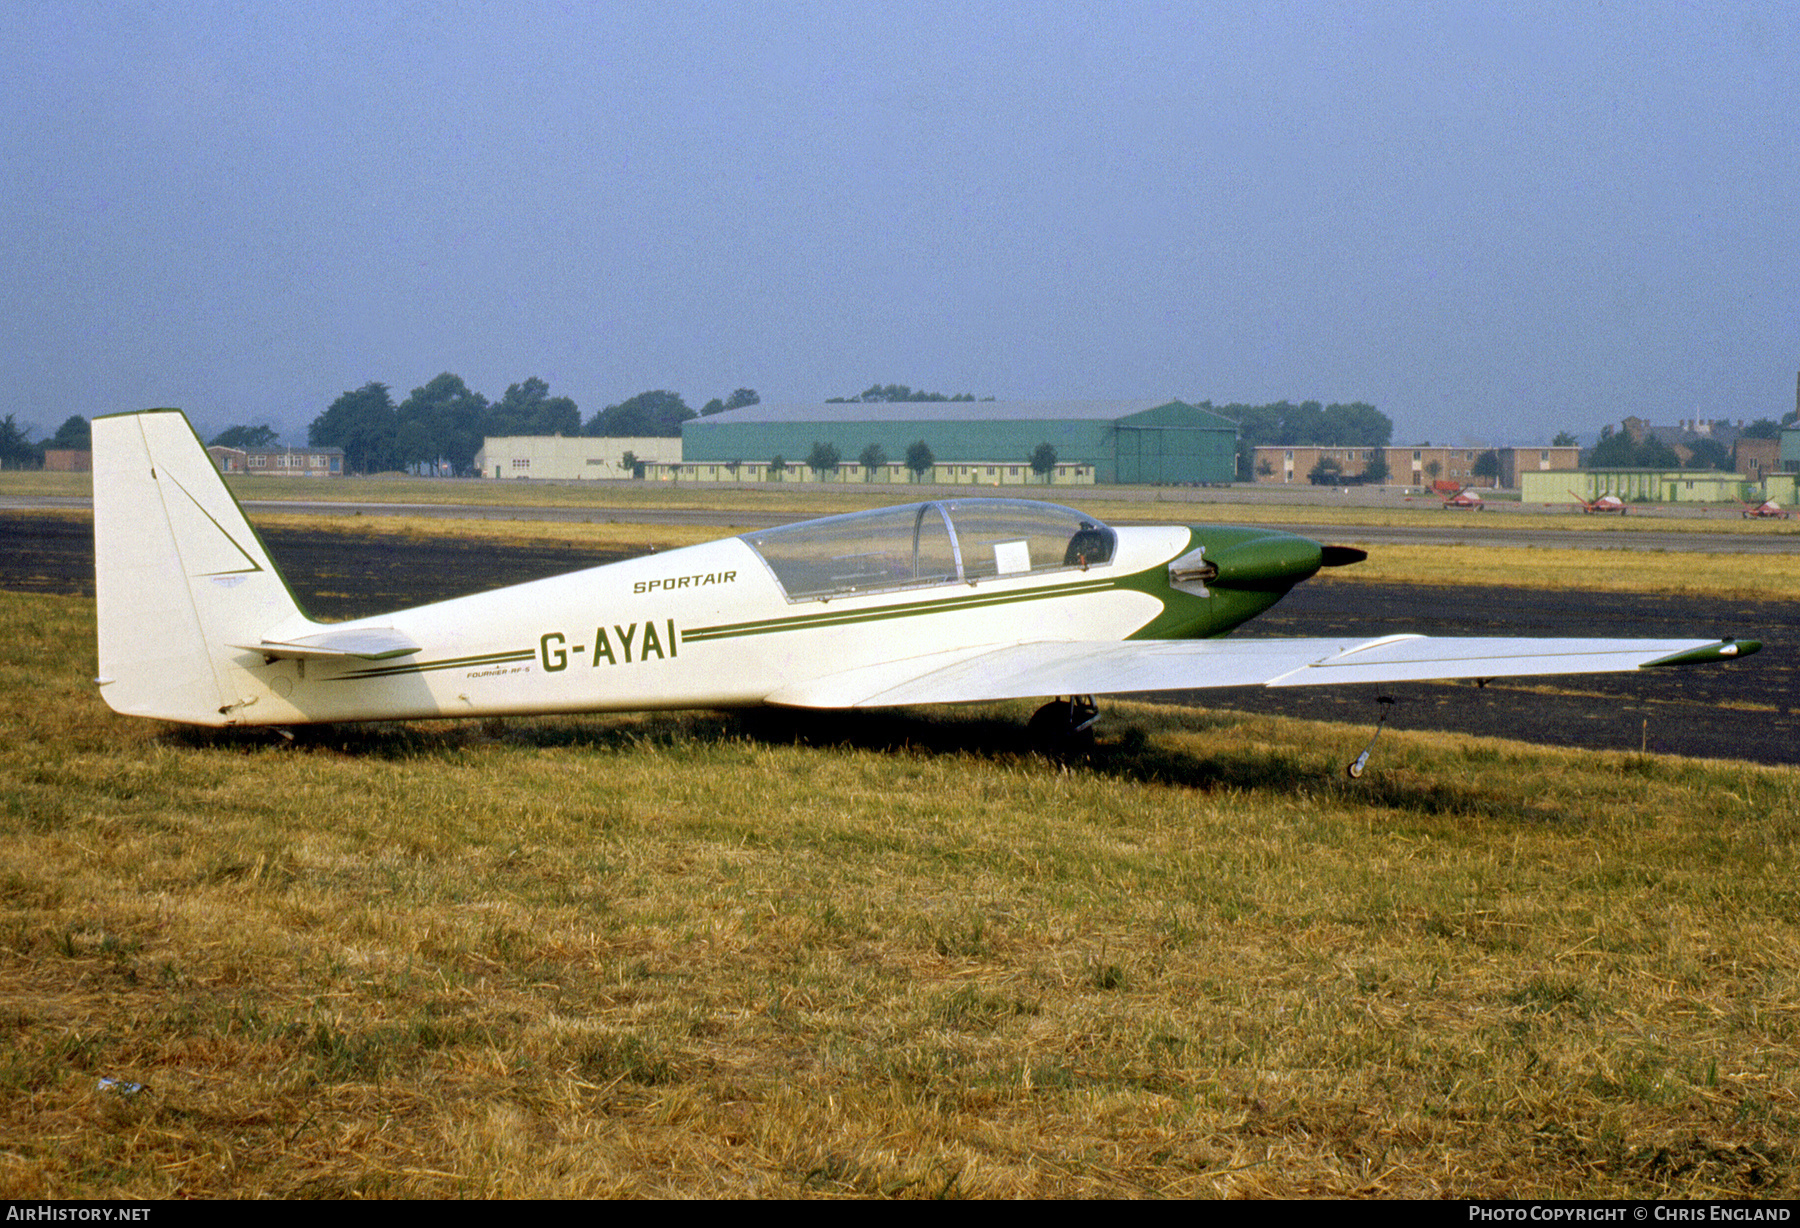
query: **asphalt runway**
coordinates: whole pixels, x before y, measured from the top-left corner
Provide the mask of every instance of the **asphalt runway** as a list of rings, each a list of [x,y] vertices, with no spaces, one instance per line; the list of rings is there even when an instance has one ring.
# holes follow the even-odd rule
[[[1388,728],[1452,731],[1588,749],[1638,750],[1779,764],[1800,764],[1800,718],[1794,710],[1800,680],[1800,601],[1718,602],[1690,598],[1548,591],[1487,586],[1421,588],[1363,583],[1329,573],[1302,585],[1240,635],[1372,635],[1411,631],[1439,635],[1683,637],[1733,636],[1765,641],[1765,651],[1743,661],[1708,668],[1496,682],[1480,689],[1472,683],[1280,689],[1246,688],[1143,696],[1157,702],[1290,715],[1375,728],[1378,694],[1395,698]],[[294,590],[315,615],[335,619],[379,613],[619,560],[637,551],[605,552],[553,543],[502,547],[452,538],[387,540],[377,532],[344,533],[266,528],[262,535]],[[0,511],[0,590],[93,595],[91,530],[84,519]],[[1368,739],[1359,732],[1345,739],[1350,756]]]
[[[1677,597],[1522,589],[1495,586],[1417,587],[1365,583],[1328,574],[1303,584],[1238,634],[1375,636],[1407,632],[1446,636],[1731,637],[1762,640],[1764,650],[1739,662],[1704,668],[1504,680],[1480,688],[1472,682],[1305,688],[1247,688],[1164,694],[1142,698],[1365,725],[1372,734],[1379,714],[1377,695],[1394,697],[1388,728],[1451,731],[1574,748],[1656,752],[1781,764],[1800,764],[1800,601],[1730,602]]]

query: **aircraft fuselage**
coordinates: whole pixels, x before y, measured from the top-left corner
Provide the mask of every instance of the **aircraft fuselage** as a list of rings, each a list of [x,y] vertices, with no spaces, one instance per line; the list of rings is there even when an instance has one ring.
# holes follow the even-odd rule
[[[266,638],[279,642],[321,630],[390,629],[426,648],[397,659],[291,659],[245,650],[233,658],[240,699],[256,698],[228,714],[235,723],[278,724],[382,718],[756,706],[778,689],[845,670],[1018,639],[1021,623],[1051,630],[1047,638],[1085,641],[1220,636],[1261,612],[1320,565],[1317,544],[1288,534],[1229,527],[1119,528],[1113,558],[1102,565],[791,600],[765,562],[742,538],[727,539],[348,623],[293,622],[271,628]],[[1216,554],[1244,561],[1242,587],[1233,587],[1228,573],[1186,593],[1170,586],[1169,563],[1202,547],[1208,561]]]

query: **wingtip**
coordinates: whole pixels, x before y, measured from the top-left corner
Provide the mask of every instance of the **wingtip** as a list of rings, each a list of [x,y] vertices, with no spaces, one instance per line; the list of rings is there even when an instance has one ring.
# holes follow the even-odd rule
[[[1762,642],[1753,640],[1725,639],[1715,643],[1677,653],[1645,663],[1642,668],[1702,664],[1732,660],[1754,654],[1762,649]]]

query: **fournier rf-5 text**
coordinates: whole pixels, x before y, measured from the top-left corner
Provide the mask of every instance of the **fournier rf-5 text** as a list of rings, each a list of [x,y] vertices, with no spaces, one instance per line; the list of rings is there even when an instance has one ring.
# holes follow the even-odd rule
[[[1606,672],[1727,660],[1757,651],[1756,641],[1382,637],[1370,639],[1228,637],[1318,570],[1362,561],[1364,552],[1257,527],[1109,527],[1066,507],[1014,499],[945,499],[818,519],[351,622],[317,623],[303,612],[181,412],[172,409],[103,416],[93,423],[99,686],[118,713],[214,726],[689,708],[841,709],[1041,697],[1051,699],[1033,724],[1073,734],[1093,721],[1092,695],[1255,685],[1296,686]]]

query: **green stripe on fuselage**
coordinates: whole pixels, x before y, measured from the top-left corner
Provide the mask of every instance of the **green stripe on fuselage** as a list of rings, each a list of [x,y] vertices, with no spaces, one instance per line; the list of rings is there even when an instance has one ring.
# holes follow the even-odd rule
[[[681,634],[684,643],[751,635],[803,630],[980,608],[997,605],[1098,593],[1117,588],[1119,581],[1106,579],[1060,584],[1048,587],[1008,592],[977,594],[849,610],[823,611],[802,615],[686,629]]]
[[[537,656],[535,649],[523,649],[445,659],[434,661],[409,663],[404,665],[381,667],[369,667],[340,675],[332,681],[345,681],[390,677],[463,667],[476,667],[530,660]]]

